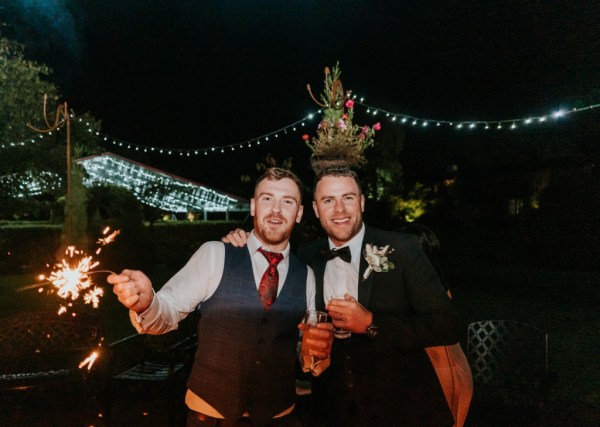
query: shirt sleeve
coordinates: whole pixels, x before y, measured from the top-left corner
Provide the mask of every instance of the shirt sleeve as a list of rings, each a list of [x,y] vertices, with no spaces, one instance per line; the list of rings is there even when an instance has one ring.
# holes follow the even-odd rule
[[[314,273],[311,267],[307,266],[308,271],[307,274],[306,292],[307,304],[307,310],[315,310],[316,285]]]
[[[155,334],[160,334],[177,329],[179,322],[196,309],[198,305],[212,296],[217,288],[221,280],[224,266],[225,248],[222,242],[212,241],[204,244],[194,253],[185,266],[174,275],[160,290],[156,292],[149,308],[138,316],[135,312],[130,312],[130,317],[133,325],[140,333]]]

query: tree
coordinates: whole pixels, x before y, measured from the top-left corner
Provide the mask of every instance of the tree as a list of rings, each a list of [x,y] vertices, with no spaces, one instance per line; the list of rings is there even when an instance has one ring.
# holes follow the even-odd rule
[[[402,127],[390,123],[384,124],[375,137],[374,145],[366,151],[367,163],[359,173],[363,190],[369,206],[365,215],[369,223],[390,229],[390,218],[395,212],[393,208],[394,201],[403,194],[404,189],[403,170],[402,163],[404,159],[403,153],[405,133]]]
[[[49,79],[52,72],[48,66],[25,59],[24,46],[5,38],[0,38],[0,218],[27,217],[37,219],[49,219],[59,197],[65,194],[67,161],[66,150],[66,130],[63,126],[53,132],[39,133],[33,130],[31,126],[42,129],[46,129],[53,124],[60,98],[59,90]],[[71,146],[83,155],[98,151],[95,141],[95,133],[101,124],[88,113],[78,117],[69,117],[72,123],[71,130]],[[44,109],[44,96],[47,96],[47,104]]]

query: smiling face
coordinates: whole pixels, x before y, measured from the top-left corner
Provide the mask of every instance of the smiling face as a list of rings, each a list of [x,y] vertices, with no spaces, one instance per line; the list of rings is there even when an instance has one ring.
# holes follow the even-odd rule
[[[362,226],[362,214],[364,210],[364,197],[361,192],[360,188],[355,179],[349,176],[335,176],[331,175],[322,177],[316,185],[314,195],[313,207],[315,214],[319,219],[322,226],[333,243],[338,247],[342,246],[354,237],[360,230]]]
[[[274,251],[280,251],[285,249],[295,224],[301,220],[303,209],[300,190],[296,182],[289,178],[283,178],[278,180],[264,179],[256,185],[254,196],[251,200],[251,214],[254,218],[254,232],[259,241]]]

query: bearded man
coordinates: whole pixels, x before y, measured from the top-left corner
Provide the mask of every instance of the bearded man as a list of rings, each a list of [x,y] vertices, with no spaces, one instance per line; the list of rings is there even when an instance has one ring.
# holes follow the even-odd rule
[[[150,279],[140,271],[124,270],[107,278],[120,302],[129,309],[133,325],[140,333],[161,334],[173,330],[184,317],[198,309],[201,313],[198,329],[198,350],[187,385],[186,404],[190,408],[187,426],[236,426],[240,425],[289,427],[299,425],[294,411],[298,329],[306,309],[315,309],[315,280],[312,270],[290,253],[289,239],[295,223],[301,220],[303,209],[301,202],[302,184],[292,172],[278,168],[269,168],[257,182],[251,204],[254,226],[245,249],[214,241],[203,244],[180,271],[173,276],[158,292],[154,292]],[[328,357],[332,340],[331,324],[323,324],[319,330],[310,329],[309,353],[319,358]]]

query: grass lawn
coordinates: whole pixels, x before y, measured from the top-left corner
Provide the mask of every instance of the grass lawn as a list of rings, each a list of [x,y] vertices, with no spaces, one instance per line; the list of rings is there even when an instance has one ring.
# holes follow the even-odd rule
[[[456,303],[466,323],[478,320],[497,319],[510,319],[532,324],[550,332],[549,359],[550,367],[555,376],[550,393],[550,404],[545,410],[543,426],[581,426],[600,425],[600,287],[600,272],[539,271],[534,269],[520,268],[462,258],[443,259],[443,266]],[[58,297],[34,289],[16,291],[22,287],[35,283],[35,276],[30,274],[0,276],[0,318],[23,310],[58,309]],[[129,322],[127,311],[120,305],[109,286],[105,285],[105,294],[97,311],[102,320],[106,342],[112,342],[135,331]],[[173,272],[165,270],[149,274],[158,286]],[[99,274],[94,278],[98,284],[105,284],[104,276]],[[85,306],[85,311],[93,311],[91,307]]]

